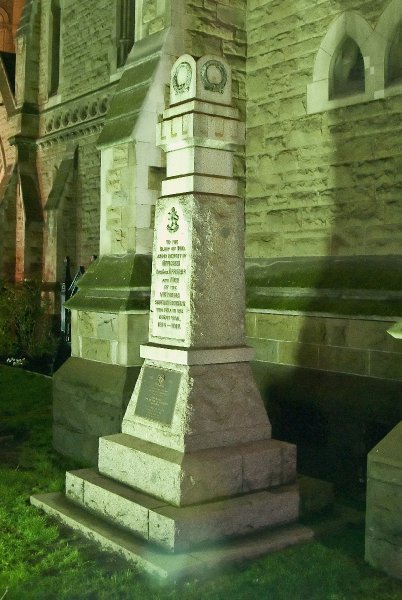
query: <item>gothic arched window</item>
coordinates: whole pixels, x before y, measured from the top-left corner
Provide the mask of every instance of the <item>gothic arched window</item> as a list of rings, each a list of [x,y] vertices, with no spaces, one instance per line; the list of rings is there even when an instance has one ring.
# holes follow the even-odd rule
[[[329,82],[330,87],[329,92],[329,98],[332,99],[365,92],[365,73],[363,56],[357,43],[350,37],[346,37],[339,46],[333,57],[331,67],[331,74]]]
[[[9,16],[7,12],[2,8],[0,8],[0,52],[15,52],[14,47],[11,30],[11,25]]]
[[[394,83],[402,83],[402,21],[397,27],[393,39],[391,43],[386,61],[386,85],[390,85]]]
[[[135,30],[135,0],[119,0],[117,4],[117,67],[123,66],[132,47],[134,42]]]
[[[52,0],[51,5],[49,25],[49,37],[50,41],[49,48],[49,79],[48,90],[49,96],[55,95],[58,91],[60,75],[60,49],[61,17],[60,0]]]

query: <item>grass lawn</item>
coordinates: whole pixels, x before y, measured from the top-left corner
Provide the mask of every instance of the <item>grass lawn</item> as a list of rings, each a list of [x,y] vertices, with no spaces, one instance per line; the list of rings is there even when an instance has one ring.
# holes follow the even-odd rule
[[[313,542],[268,556],[260,560],[194,580],[173,585],[152,581],[113,556],[98,552],[93,545],[67,530],[61,528],[28,504],[30,493],[63,490],[65,470],[78,466],[59,457],[51,448],[51,379],[9,367],[0,366],[0,600],[48,599],[67,600],[127,599],[146,600],[168,599],[187,600],[191,599],[344,600],[402,600],[402,583],[391,579],[369,567],[363,560],[364,540],[364,527],[355,526]]]

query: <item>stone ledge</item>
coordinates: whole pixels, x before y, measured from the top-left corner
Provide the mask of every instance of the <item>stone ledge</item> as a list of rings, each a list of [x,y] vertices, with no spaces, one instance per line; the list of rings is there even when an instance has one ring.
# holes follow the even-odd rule
[[[188,453],[182,453],[123,433],[100,438],[99,443],[99,471],[104,475],[119,481],[135,489],[141,488],[145,493],[160,498],[173,505],[180,506],[190,505],[282,485],[295,483],[296,478],[295,449],[293,445],[275,440],[263,440],[231,447],[214,448]]]
[[[253,533],[277,526],[295,522],[299,512],[299,497],[297,484],[257,492],[188,507],[176,507],[134,490],[101,475],[95,470],[86,469],[66,473],[66,497],[90,511],[137,535],[170,551],[187,551],[202,544]]]
[[[61,492],[31,496],[30,500],[32,505],[42,510],[101,546],[103,550],[115,552],[135,566],[159,577],[176,579],[188,577],[235,563],[239,563],[281,550],[292,545],[309,541],[313,538],[313,532],[310,528],[298,525],[286,526],[222,544],[201,548],[190,553],[172,554],[141,540],[79,507],[66,499]]]
[[[248,347],[226,348],[185,349],[181,348],[169,348],[148,344],[140,346],[140,356],[145,359],[149,359],[159,361],[184,365],[199,365],[229,363],[248,362],[254,357],[254,350]]]
[[[231,178],[218,177],[207,175],[195,174],[191,174],[164,180],[162,183],[162,189],[161,193],[163,197],[169,196],[173,196],[192,193],[220,195],[235,197],[238,195],[238,187],[237,182]]]

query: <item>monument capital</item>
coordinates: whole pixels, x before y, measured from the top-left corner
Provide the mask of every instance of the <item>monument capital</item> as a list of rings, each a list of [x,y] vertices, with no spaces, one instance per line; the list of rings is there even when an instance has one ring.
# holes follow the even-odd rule
[[[231,69],[229,64],[222,57],[211,55],[207,55],[197,60],[190,55],[186,54],[180,57],[174,64],[171,73],[170,105],[174,106],[181,103],[195,99],[218,104],[230,105],[232,101],[232,92],[231,88],[232,82]]]

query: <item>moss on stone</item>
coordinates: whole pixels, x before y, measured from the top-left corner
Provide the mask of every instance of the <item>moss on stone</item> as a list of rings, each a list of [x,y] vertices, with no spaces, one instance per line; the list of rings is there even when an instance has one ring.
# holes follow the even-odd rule
[[[248,260],[246,264],[247,307],[258,309],[287,310],[352,315],[378,315],[399,317],[402,313],[402,258],[397,256],[356,256],[354,257],[318,257]]]
[[[151,257],[147,255],[139,255],[132,253],[122,255],[109,255],[101,257],[91,264],[87,271],[79,282],[79,291],[65,304],[68,309],[104,312],[115,312],[131,310],[147,310],[149,306],[149,300],[151,280]]]

